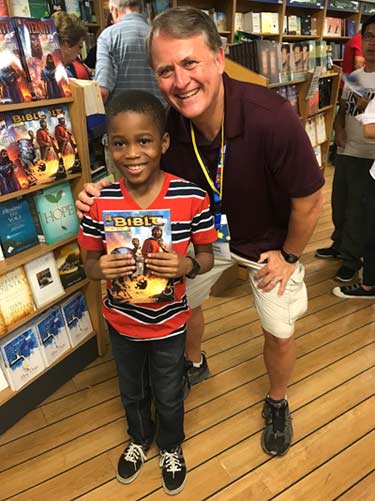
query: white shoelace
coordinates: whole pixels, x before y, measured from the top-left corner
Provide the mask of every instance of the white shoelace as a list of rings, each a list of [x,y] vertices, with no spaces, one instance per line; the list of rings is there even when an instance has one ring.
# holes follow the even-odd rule
[[[125,460],[131,462],[135,464],[139,459],[143,462],[147,459],[142,447],[142,446],[138,445],[134,443],[130,443],[124,454],[124,456]]]
[[[167,472],[173,474],[173,475],[177,472],[181,471],[181,462],[177,451],[170,453],[166,451],[162,453],[160,461],[160,466],[163,467],[165,463]]]

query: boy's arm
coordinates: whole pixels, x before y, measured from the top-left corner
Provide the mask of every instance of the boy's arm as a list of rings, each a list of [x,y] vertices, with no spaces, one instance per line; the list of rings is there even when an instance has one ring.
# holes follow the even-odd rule
[[[335,135],[335,144],[340,147],[344,147],[346,142],[345,119],[345,115],[346,101],[343,99],[341,99],[339,109],[335,119],[334,125]]]
[[[99,251],[87,251],[83,257],[85,264],[85,270],[87,277],[93,280],[109,280],[128,275],[134,272],[135,268],[135,262],[132,256],[117,254],[104,254]]]

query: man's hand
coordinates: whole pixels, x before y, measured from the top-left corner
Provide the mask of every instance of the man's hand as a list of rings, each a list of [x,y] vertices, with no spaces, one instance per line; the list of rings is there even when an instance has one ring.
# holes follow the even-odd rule
[[[255,278],[258,282],[257,287],[266,292],[270,292],[279,283],[280,285],[278,295],[281,296],[284,294],[287,283],[296,268],[295,264],[287,263],[283,257],[280,251],[276,250],[274,251],[268,251],[261,254],[258,263],[263,263],[267,260],[267,264],[260,270],[256,273]]]
[[[120,277],[126,276],[132,274],[136,269],[135,262],[132,256],[128,255],[120,254],[105,254],[100,257],[99,264],[100,271],[103,279],[110,280]]]
[[[108,180],[103,180],[96,183],[85,183],[82,191],[78,195],[78,199],[75,203],[77,215],[79,219],[83,218],[84,213],[89,211],[93,201],[92,197],[98,197],[101,189],[111,184]]]
[[[191,260],[185,256],[172,252],[162,252],[158,253],[150,253],[145,260],[145,264],[150,272],[155,275],[165,278],[174,278],[182,276],[189,272],[191,269]]]

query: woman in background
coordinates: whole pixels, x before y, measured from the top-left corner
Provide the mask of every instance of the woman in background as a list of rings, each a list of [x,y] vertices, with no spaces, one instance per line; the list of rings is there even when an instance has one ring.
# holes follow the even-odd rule
[[[82,42],[87,38],[87,29],[79,18],[73,14],[70,14],[63,11],[55,12],[52,16],[51,16],[55,23],[61,47],[63,61],[69,77],[81,79],[91,79],[91,71],[79,58]]]

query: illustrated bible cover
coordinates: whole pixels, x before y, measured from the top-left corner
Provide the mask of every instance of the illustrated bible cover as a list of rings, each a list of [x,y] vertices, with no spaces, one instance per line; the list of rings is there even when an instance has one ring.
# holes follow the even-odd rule
[[[103,211],[104,230],[106,237],[107,254],[125,254],[133,256],[136,263],[136,269],[134,273],[125,277],[120,277],[111,281],[111,289],[112,299],[116,304],[129,303],[148,303],[172,301],[174,297],[174,290],[173,279],[168,279],[152,275],[145,264],[144,260],[148,253],[165,252],[170,252],[172,248],[172,237],[171,232],[170,209],[163,210],[113,211]]]

